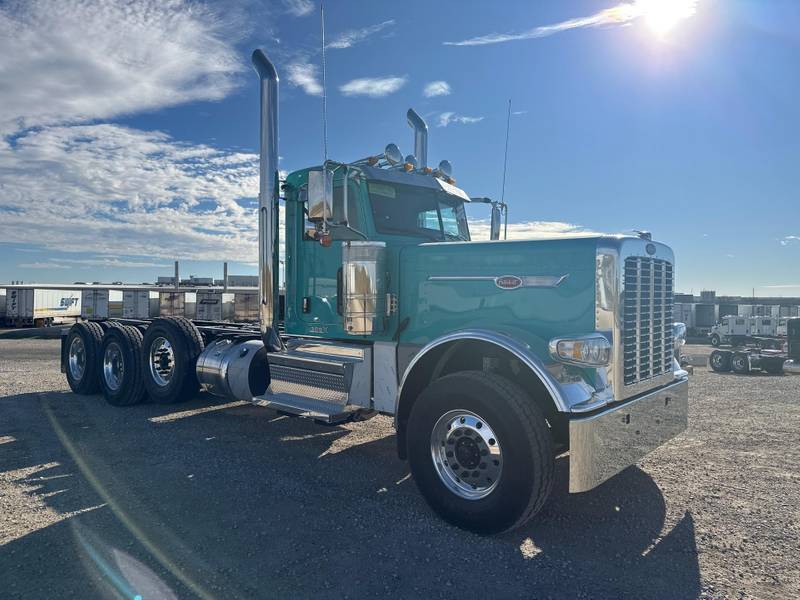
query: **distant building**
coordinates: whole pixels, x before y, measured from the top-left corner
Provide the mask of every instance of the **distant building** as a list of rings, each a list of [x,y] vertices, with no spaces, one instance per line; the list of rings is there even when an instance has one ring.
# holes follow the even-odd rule
[[[258,287],[258,275],[228,275],[228,287]]]
[[[700,292],[700,302],[704,304],[714,304],[716,300],[716,292],[713,290],[705,290]]]

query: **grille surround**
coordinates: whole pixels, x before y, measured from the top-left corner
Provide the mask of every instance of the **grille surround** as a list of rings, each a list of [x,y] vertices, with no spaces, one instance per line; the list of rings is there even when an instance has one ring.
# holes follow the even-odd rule
[[[602,238],[598,241],[596,283],[596,330],[607,336],[612,343],[612,359],[605,371],[607,383],[615,402],[627,399],[670,383],[674,380],[672,316],[674,275],[674,256],[669,246],[637,238],[620,236]],[[653,306],[657,308],[657,322],[653,322],[651,313]],[[638,368],[634,377],[631,372],[631,359]],[[654,324],[657,328],[655,339],[650,329]],[[646,298],[639,296],[643,289],[647,291]],[[626,357],[628,361],[628,377],[625,370]],[[629,271],[626,281],[626,265]]]

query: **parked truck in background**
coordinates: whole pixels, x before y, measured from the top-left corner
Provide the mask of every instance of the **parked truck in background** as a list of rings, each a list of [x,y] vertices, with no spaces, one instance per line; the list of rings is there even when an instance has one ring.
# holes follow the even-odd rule
[[[62,367],[74,392],[91,393],[99,388],[109,403],[126,406],[145,400],[169,403],[190,399],[201,387],[221,397],[239,399],[331,424],[383,414],[394,417],[399,457],[408,460],[415,483],[432,508],[450,523],[481,533],[501,532],[522,525],[542,507],[554,484],[556,455],[569,450],[569,491],[588,491],[683,431],[687,426],[688,378],[674,359],[673,302],[674,258],[671,249],[648,236],[593,235],[524,241],[499,240],[501,207],[493,205],[491,241],[472,241],[464,207],[472,199],[456,185],[449,162],[428,166],[426,124],[412,109],[407,115],[414,132],[414,155],[403,156],[393,143],[381,154],[349,162],[332,161],[288,174],[282,185],[278,177],[278,75],[270,60],[258,49],[253,55],[261,91],[258,325],[196,322],[181,317],[77,323],[62,340]],[[278,236],[285,235],[285,311],[279,322],[278,277]],[[285,228],[278,229],[278,204],[285,202]]]
[[[800,373],[800,318],[780,318],[783,322],[781,326],[785,328],[786,336],[782,338],[747,338],[750,343],[741,343],[730,349],[717,348],[709,355],[709,365],[714,372],[726,372],[731,371],[737,374],[746,374],[756,371],[760,371],[776,375]]]
[[[780,348],[786,340],[788,317],[757,316],[724,316],[711,329],[708,335],[710,343],[716,347],[723,345],[739,346],[749,344],[767,347]]]

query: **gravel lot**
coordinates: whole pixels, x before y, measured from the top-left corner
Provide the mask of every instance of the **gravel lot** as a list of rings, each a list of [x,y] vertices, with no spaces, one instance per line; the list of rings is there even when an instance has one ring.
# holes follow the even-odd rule
[[[559,459],[559,476],[552,499],[537,519],[524,530],[485,539],[450,527],[433,516],[417,492],[405,464],[397,459],[391,420],[383,417],[340,427],[326,427],[237,403],[224,405],[207,395],[181,406],[142,405],[126,409],[109,407],[100,396],[81,397],[71,394],[59,370],[57,340],[0,340],[0,596],[7,597],[236,597],[470,597],[793,598],[800,597],[800,473],[800,377],[718,375],[698,366],[692,379],[690,431],[600,487],[582,495],[566,495],[566,459]]]

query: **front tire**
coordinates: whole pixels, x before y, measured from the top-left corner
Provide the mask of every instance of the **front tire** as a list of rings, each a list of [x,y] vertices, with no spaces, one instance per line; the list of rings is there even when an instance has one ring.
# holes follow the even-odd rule
[[[719,347],[721,343],[720,335],[716,334],[712,334],[711,338],[710,339],[711,345],[714,347]]]
[[[416,484],[433,510],[448,522],[467,530],[482,534],[493,534],[520,527],[541,509],[550,493],[554,476],[554,450],[551,434],[543,415],[534,401],[517,385],[500,376],[476,371],[466,371],[445,376],[431,383],[422,393],[412,409],[407,428],[410,467]]]

